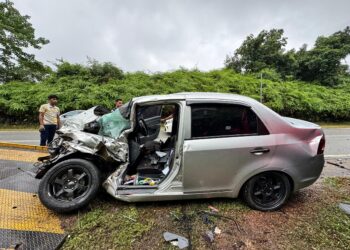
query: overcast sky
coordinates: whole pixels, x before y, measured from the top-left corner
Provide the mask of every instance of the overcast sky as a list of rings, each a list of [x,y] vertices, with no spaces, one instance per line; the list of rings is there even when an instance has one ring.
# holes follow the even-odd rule
[[[247,35],[259,33],[262,29],[283,28],[288,39],[288,48],[298,48],[305,43],[311,46],[319,35],[329,35],[350,25],[350,0],[295,0],[291,1],[281,0],[236,1],[232,0],[123,0],[14,0],[15,6],[23,14],[31,16],[30,21],[36,30],[36,34],[49,39],[50,43],[35,53],[38,59],[46,63],[52,62],[56,59],[62,58],[72,62],[82,63],[87,61],[87,56],[102,61],[109,61],[114,63],[125,71],[133,71],[140,70],[153,72],[177,69],[181,66],[188,68],[197,68],[203,70],[208,70],[223,67],[223,63],[227,54],[231,54],[240,45]]]

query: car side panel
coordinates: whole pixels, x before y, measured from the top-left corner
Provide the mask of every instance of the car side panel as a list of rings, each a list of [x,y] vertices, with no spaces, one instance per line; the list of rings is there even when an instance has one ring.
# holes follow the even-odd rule
[[[269,165],[265,167],[253,169],[249,172],[241,171],[234,178],[233,193],[233,197],[238,196],[240,190],[244,183],[256,174],[267,171],[278,171],[286,173],[291,179],[293,183],[293,191],[295,191],[310,185],[314,183],[319,177],[323,169],[324,163],[324,155],[316,155],[317,150],[314,146],[318,145],[320,137],[317,137],[312,140],[301,140],[294,135],[296,134],[278,134],[274,135],[276,143],[275,151],[272,159]]]
[[[183,173],[183,184],[185,193],[192,192],[206,192],[231,190],[235,182],[235,176],[242,174],[247,175],[256,169],[267,168],[270,164],[275,148],[275,140],[273,135],[261,135],[259,136],[247,136],[189,140],[185,140],[184,144]],[[260,155],[255,155],[249,152],[257,147],[265,147],[270,149],[270,152]]]

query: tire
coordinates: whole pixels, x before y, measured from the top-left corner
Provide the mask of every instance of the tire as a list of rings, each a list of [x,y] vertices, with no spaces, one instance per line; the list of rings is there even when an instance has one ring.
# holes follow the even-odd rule
[[[95,198],[99,189],[101,183],[99,170],[97,168],[92,162],[81,159],[68,159],[57,164],[46,173],[42,179],[39,185],[38,195],[41,202],[48,208],[59,213],[66,213],[78,210],[89,204],[90,201]]]
[[[243,198],[248,206],[254,209],[262,211],[273,211],[281,208],[288,199],[291,193],[291,184],[288,178],[285,174],[278,172],[266,172],[257,175],[248,180],[243,187]]]

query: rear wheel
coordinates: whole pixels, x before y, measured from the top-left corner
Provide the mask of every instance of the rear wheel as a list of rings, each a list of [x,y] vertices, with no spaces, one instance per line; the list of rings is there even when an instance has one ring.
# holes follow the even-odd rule
[[[93,163],[86,160],[78,159],[70,159],[59,163],[48,171],[40,182],[38,194],[41,201],[48,208],[57,212],[63,213],[77,210],[87,205],[97,194],[100,184],[100,174],[97,168]]]
[[[262,211],[271,211],[279,209],[287,200],[289,198],[291,191],[291,186],[290,182],[288,178],[285,174],[277,172],[266,172],[257,175],[253,177],[244,185],[242,194],[245,201],[251,208],[256,209]]]

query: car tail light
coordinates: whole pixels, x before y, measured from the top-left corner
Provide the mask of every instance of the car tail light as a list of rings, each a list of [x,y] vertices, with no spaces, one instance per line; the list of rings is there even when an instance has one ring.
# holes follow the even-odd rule
[[[325,136],[324,133],[321,139],[318,147],[317,154],[323,154],[325,149]]]

